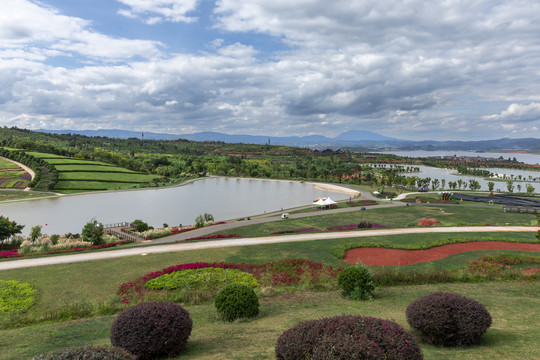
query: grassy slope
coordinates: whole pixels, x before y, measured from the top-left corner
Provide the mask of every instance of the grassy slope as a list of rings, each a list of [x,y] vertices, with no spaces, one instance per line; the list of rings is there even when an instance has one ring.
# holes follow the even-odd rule
[[[361,221],[376,223],[391,228],[399,228],[414,225],[422,218],[436,218],[444,225],[524,225],[529,225],[536,219],[535,214],[503,213],[500,208],[464,206],[452,206],[420,205],[422,206],[394,207],[375,209],[369,209],[362,211],[357,211],[296,219],[291,219],[275,222],[251,225],[229,231],[246,237],[265,236],[272,232],[309,228],[313,228],[317,231],[322,231],[331,226],[357,224]]]

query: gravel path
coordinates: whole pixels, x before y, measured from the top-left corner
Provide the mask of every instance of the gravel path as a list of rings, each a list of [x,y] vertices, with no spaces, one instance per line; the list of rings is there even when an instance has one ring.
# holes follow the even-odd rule
[[[450,233],[473,232],[539,232],[540,227],[512,226],[481,226],[479,227],[452,227],[418,228],[384,229],[325,233],[304,234],[249,238],[241,238],[191,243],[180,243],[155,246],[136,246],[131,248],[115,250],[68,255],[55,256],[31,259],[11,260],[0,262],[0,270],[4,270],[37,266],[53,265],[95,260],[160,253],[240,246],[246,246],[292,242],[348,238],[355,238],[371,236],[381,236],[424,233]]]

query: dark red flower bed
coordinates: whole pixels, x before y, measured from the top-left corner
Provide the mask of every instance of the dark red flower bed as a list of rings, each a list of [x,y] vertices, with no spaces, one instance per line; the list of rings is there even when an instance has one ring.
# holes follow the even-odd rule
[[[215,235],[203,236],[190,238],[183,240],[179,240],[175,242],[178,242],[195,240],[217,239],[230,238],[237,237],[241,237],[240,235],[236,234],[217,234]]]
[[[16,250],[12,250],[4,251],[0,252],[0,258],[12,258],[22,256],[18,254],[18,250],[14,249]]]
[[[312,283],[323,276],[334,278],[338,278],[337,277],[342,268],[334,268],[322,264],[300,259],[289,259],[281,261],[272,262],[260,265],[255,265],[243,263],[227,263],[223,262],[215,263],[199,262],[175,265],[158,271],[146,274],[132,282],[121,284],[117,294],[122,298],[121,302],[127,304],[144,301],[146,289],[143,287],[147,282],[162,275],[188,269],[195,269],[211,267],[237,269],[252,274],[260,283],[271,280],[270,286],[289,286],[299,284],[303,277],[307,277]]]
[[[45,252],[35,253],[27,253],[19,254],[17,250],[12,250],[8,251],[0,252],[0,258],[10,258],[28,256],[48,255],[65,253],[82,251],[107,248],[125,244],[132,242],[130,241],[118,241],[120,242],[111,243],[107,244],[93,245],[85,247],[80,247],[69,249],[57,250],[53,250]]]
[[[284,230],[270,233],[270,235],[285,234],[296,233],[300,233],[313,232],[318,231],[314,228],[301,228],[303,229],[288,230]]]

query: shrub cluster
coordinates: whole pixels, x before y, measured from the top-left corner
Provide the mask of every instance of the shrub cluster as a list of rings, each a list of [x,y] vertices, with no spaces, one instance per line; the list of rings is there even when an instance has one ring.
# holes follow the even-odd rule
[[[338,274],[338,284],[342,289],[342,295],[346,298],[352,300],[368,300],[372,299],[372,292],[374,291],[375,287],[374,277],[367,267],[361,264],[357,264],[357,265],[346,268]]]
[[[123,311],[114,321],[111,327],[110,341],[112,345],[122,348],[137,356],[138,360],[151,359],[168,356],[175,356],[185,349],[192,329],[192,321],[187,310],[178,304],[167,302],[148,302],[138,304]]]
[[[144,285],[149,281],[160,276],[188,269],[215,268],[236,269],[253,275],[261,286],[290,286],[305,285],[311,288],[323,288],[330,287],[335,288],[335,280],[342,268],[334,268],[323,264],[300,259],[288,259],[283,261],[271,262],[260,265],[255,265],[244,263],[227,263],[223,262],[215,263],[205,263],[201,262],[181,264],[165,268],[159,271],[146,274],[132,282],[122,283],[117,294],[122,298],[121,303],[126,304],[143,301],[147,298],[147,295],[153,296],[155,294],[148,294],[149,291],[145,289]]]
[[[377,318],[354,315],[344,315],[303,322],[287,330],[278,338],[275,350],[276,358],[280,360],[329,359],[339,360],[360,359],[381,359],[410,360],[423,359],[420,347],[412,335],[406,332],[401,326],[394,322]]]
[[[44,355],[40,355],[32,358],[32,360],[137,360],[136,356],[123,349],[117,347],[101,346],[83,346],[81,347],[77,347],[67,348],[60,351]]]
[[[188,269],[163,275],[149,281],[145,284],[145,288],[157,290],[165,289],[170,290],[181,288],[196,288],[202,290],[209,290],[229,284],[234,283],[241,283],[253,288],[260,286],[253,275],[236,269],[229,269],[208,267],[199,269]]]
[[[259,301],[255,293],[252,288],[243,284],[230,284],[223,288],[216,296],[214,304],[221,318],[226,321],[233,321],[240,318],[248,318],[255,317],[259,312]]]
[[[0,313],[18,313],[26,311],[35,303],[37,296],[37,291],[30,283],[23,283],[13,280],[0,280]]]
[[[425,341],[431,344],[451,347],[472,345],[480,342],[482,336],[491,325],[492,320],[490,315],[484,306],[475,300],[454,293],[440,292],[436,292],[418,299],[410,304],[406,310],[406,316],[409,324],[420,336]]]

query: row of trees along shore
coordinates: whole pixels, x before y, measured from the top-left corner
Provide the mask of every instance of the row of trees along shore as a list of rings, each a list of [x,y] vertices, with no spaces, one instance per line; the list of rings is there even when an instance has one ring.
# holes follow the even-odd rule
[[[0,128],[0,147],[8,148],[12,158],[17,159],[33,168],[41,177],[46,174],[46,187],[53,190],[59,175],[53,167],[18,150],[27,150],[83,159],[106,162],[133,170],[156,174],[169,178],[177,178],[191,176],[211,175],[300,180],[310,180],[331,182],[360,184],[365,182],[383,185],[398,185],[410,187],[426,186],[434,189],[445,188],[444,180],[428,179],[399,175],[405,172],[417,172],[419,165],[456,168],[462,173],[474,175],[486,176],[489,171],[472,168],[490,166],[535,169],[534,165],[528,165],[511,160],[497,159],[470,164],[427,158],[409,158],[388,154],[380,154],[339,150],[328,150],[322,151],[284,146],[247,144],[235,144],[220,142],[194,142],[186,140],[166,140],[118,139],[67,134],[50,134],[15,128]],[[449,183],[448,188],[478,188],[475,182],[461,183]]]

